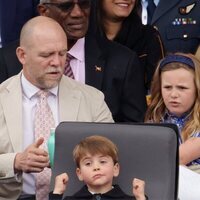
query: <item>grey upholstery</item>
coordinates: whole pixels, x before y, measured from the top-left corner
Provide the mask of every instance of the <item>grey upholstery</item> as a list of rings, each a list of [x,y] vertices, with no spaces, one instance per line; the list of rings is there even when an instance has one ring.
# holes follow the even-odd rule
[[[53,188],[55,177],[59,173],[67,172],[69,176],[69,181],[65,195],[71,195],[80,189],[83,183],[80,182],[76,176],[75,171],[75,165],[72,156],[72,151],[76,144],[82,139],[90,135],[102,135],[107,137],[117,144],[119,151],[119,157],[121,169],[119,177],[115,180],[126,193],[132,195],[132,179],[135,177],[145,180],[146,184],[146,188],[145,192],[150,200],[173,200],[177,198],[178,164],[178,150],[177,127],[172,125],[156,124],[118,124],[96,123],[72,122],[62,122],[56,129],[54,166],[52,172],[52,178],[51,189]]]

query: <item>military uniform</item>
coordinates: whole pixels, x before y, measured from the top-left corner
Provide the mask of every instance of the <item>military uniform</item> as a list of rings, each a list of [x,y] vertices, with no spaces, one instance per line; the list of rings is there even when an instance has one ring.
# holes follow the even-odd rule
[[[166,52],[176,52],[195,53],[200,43],[200,0],[160,0],[160,1],[154,13],[151,23],[153,25],[158,29],[161,35],[162,40],[164,44]]]

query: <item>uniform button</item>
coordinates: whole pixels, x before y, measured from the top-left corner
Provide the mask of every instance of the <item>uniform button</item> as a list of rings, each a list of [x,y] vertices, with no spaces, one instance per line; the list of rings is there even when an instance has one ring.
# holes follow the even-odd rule
[[[96,197],[96,200],[101,200],[101,196],[99,195],[94,196]]]
[[[185,34],[184,33],[183,38],[188,38],[188,36],[189,35]]]
[[[158,27],[156,26],[154,26],[152,27],[158,31]]]

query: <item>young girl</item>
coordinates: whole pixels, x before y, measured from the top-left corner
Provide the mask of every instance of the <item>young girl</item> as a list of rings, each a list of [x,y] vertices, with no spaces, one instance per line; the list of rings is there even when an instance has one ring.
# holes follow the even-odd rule
[[[186,165],[192,169],[200,173],[200,62],[195,56],[191,54],[175,53],[167,56],[161,61],[156,70],[154,76],[151,89],[151,103],[147,111],[145,121],[149,122],[173,123],[177,125],[179,130],[179,159],[180,159],[179,163],[182,165]]]

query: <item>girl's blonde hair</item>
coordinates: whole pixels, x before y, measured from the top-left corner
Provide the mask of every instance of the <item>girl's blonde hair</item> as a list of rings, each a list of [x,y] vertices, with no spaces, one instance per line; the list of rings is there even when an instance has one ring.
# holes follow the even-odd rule
[[[196,89],[196,97],[194,105],[191,111],[189,120],[186,123],[182,131],[182,137],[183,141],[187,140],[194,132],[196,132],[200,131],[200,62],[195,56],[191,54],[180,53],[176,53],[173,55],[178,55],[191,59],[194,64],[194,67],[192,67],[183,62],[172,61],[161,67],[160,64],[164,62],[165,58],[160,61],[154,74],[151,87],[151,102],[147,110],[145,117],[145,121],[148,122],[150,121],[159,123],[161,120],[165,112],[166,108],[166,107],[163,100],[161,92],[161,73],[165,71],[169,71],[181,68],[191,71],[194,73],[194,82]]]

